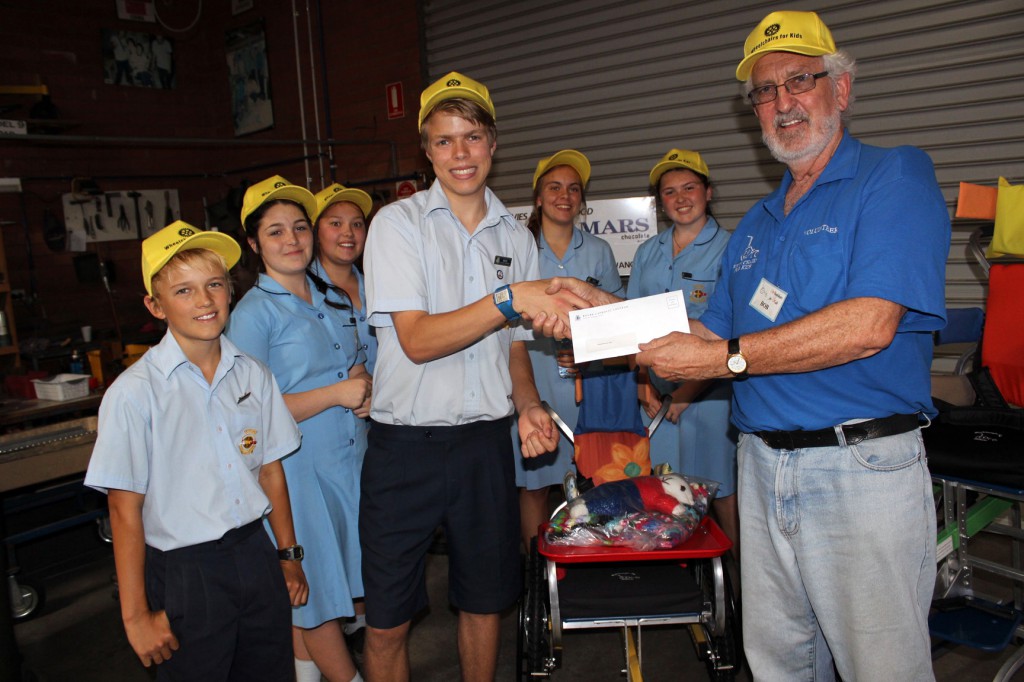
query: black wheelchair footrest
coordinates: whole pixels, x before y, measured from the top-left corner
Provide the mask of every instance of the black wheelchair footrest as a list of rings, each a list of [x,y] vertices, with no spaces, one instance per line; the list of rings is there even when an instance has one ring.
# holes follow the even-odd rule
[[[589,618],[625,618],[665,616],[702,612],[704,603],[703,594],[694,577],[692,568],[681,565],[678,561],[643,561],[645,562],[562,564],[566,574],[557,582],[560,613],[565,620]]]

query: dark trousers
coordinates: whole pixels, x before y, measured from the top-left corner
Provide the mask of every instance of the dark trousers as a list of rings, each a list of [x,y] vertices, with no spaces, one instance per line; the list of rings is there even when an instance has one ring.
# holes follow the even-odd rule
[[[152,611],[165,610],[172,630],[179,641],[179,649],[157,668],[157,679],[163,681],[228,682],[259,681],[280,682],[294,679],[294,668],[291,635],[291,608],[282,570],[275,549],[260,520],[231,531],[219,540],[165,552],[146,546],[146,595]]]

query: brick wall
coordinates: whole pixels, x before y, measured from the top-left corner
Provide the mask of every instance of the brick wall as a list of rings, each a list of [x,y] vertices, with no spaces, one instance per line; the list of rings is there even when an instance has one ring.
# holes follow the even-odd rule
[[[104,191],[175,188],[179,193],[182,218],[202,227],[204,223],[203,202],[223,210],[229,231],[242,185],[277,173],[317,190],[334,178],[347,185],[382,180],[364,189],[394,196],[393,177],[423,172],[428,165],[419,150],[415,119],[421,73],[415,0],[325,0],[312,4],[313,55],[311,64],[305,2],[296,2],[301,80],[297,75],[292,3],[281,0],[255,0],[253,8],[233,17],[229,2],[202,2],[202,15],[194,27],[178,34],[159,24],[118,20],[115,3],[105,0],[8,3],[0,23],[0,85],[46,84],[60,116],[45,127],[48,140],[27,142],[0,139],[0,177],[22,177],[23,194],[0,194],[0,215],[13,288],[26,293],[14,307],[21,342],[34,337],[54,339],[75,335],[82,324],[91,323],[98,338],[113,337],[113,306],[127,335],[150,320],[141,302],[137,239],[89,244],[87,250],[112,263],[117,277],[111,301],[101,283],[78,283],[73,266],[75,254],[49,248],[43,238],[44,210],[64,221],[61,195],[70,191],[73,177],[92,177]],[[232,121],[224,32],[263,19],[274,114],[274,128],[235,138]],[[167,35],[174,43],[175,88],[167,90],[104,83],[101,31],[105,29]],[[199,3],[155,3],[162,21],[173,29],[190,26]],[[27,119],[37,96],[0,95],[0,111],[0,118]],[[384,84],[403,82],[407,114],[403,119],[387,120]],[[349,143],[335,147],[329,162],[325,146],[276,143],[304,138],[310,139],[331,137]],[[60,138],[69,136],[123,139],[85,144]],[[124,138],[172,138],[174,143],[135,142]],[[252,273],[240,274],[243,290]],[[321,54],[319,25],[325,27]]]

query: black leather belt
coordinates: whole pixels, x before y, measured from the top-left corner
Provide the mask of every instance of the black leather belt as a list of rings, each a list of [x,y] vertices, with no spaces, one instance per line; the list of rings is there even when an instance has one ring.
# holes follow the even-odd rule
[[[892,416],[839,426],[848,445],[853,445],[866,440],[905,433],[917,428],[920,424],[917,414],[898,414]],[[753,434],[762,439],[770,448],[777,449],[794,450],[804,448],[836,446],[842,445],[835,427],[810,431],[801,430],[787,431],[760,431]]]

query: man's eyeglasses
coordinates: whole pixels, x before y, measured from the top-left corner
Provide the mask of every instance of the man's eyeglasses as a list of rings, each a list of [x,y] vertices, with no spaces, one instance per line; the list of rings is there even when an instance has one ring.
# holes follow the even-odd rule
[[[806,73],[794,76],[786,80],[780,85],[768,84],[752,89],[747,95],[754,106],[768,103],[777,99],[779,87],[784,87],[790,95],[800,94],[814,89],[817,79],[828,76],[827,70],[816,74]]]

